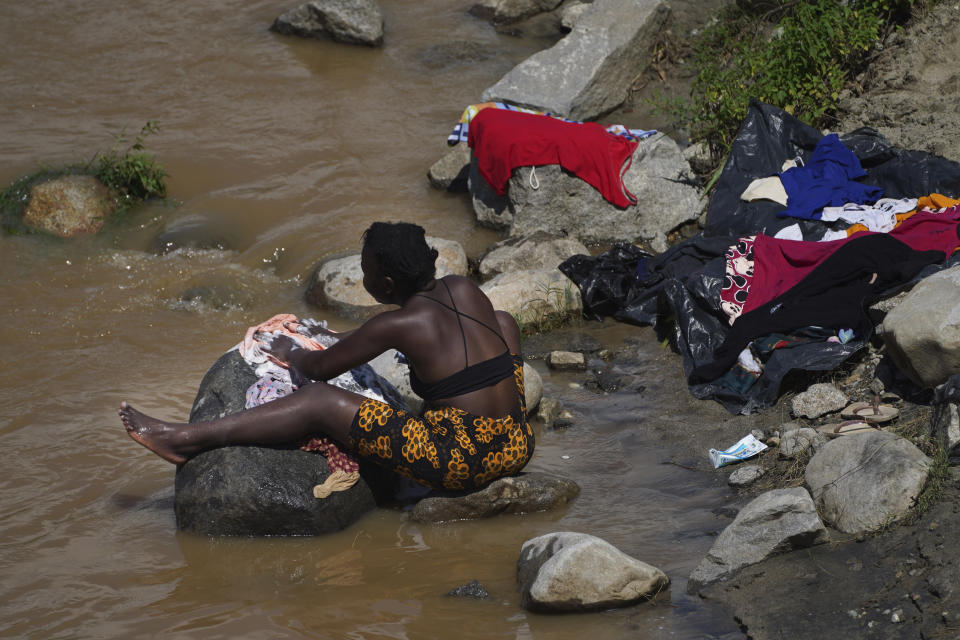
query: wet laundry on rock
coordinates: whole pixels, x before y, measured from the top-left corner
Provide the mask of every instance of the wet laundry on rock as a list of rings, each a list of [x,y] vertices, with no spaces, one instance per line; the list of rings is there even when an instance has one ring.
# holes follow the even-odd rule
[[[622,179],[632,160],[632,155],[638,143],[626,137],[609,133],[600,124],[566,122],[558,119],[514,111],[488,108],[480,111],[471,121],[468,142],[476,159],[479,172],[491,187],[500,195],[504,195],[513,169],[523,166],[559,165],[597,189],[606,200],[617,206],[625,208],[638,202],[636,197],[627,190]]]
[[[577,124],[585,124],[581,121],[571,120],[549,112],[517,106],[502,102],[494,101],[468,105],[463,112],[460,119],[447,139],[448,146],[454,146],[460,142],[467,142],[469,137],[469,127],[472,120],[479,112],[485,109],[492,108],[550,117],[565,122]],[[656,134],[657,130],[631,129],[619,124],[606,125],[605,130],[612,134],[622,136],[630,140],[639,140]]]

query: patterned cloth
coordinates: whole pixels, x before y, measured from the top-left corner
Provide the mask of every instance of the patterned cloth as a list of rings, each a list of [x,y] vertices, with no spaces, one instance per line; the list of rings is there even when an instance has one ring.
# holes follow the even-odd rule
[[[534,433],[526,419],[522,359],[514,354],[514,377],[519,395],[519,404],[510,415],[500,418],[477,416],[451,406],[427,410],[421,418],[372,399],[364,400],[350,428],[350,445],[361,458],[431,487],[452,490],[472,490],[480,488],[498,478],[519,472],[532,456],[535,442]]]
[[[730,247],[725,253],[725,277],[723,287],[720,293],[721,309],[728,317],[729,324],[733,325],[737,317],[742,314],[744,305],[747,299],[754,274],[754,262],[753,247],[756,236],[749,236],[738,239],[737,244]]]
[[[531,114],[547,116],[566,122],[582,124],[582,122],[567,119],[547,112],[516,106],[501,102],[486,102],[466,106],[464,111],[459,121],[447,139],[448,146],[454,146],[460,142],[467,142],[469,135],[469,123],[480,111],[486,108],[495,108]],[[630,140],[639,140],[654,135],[657,130],[629,129],[618,123],[605,127],[609,133],[625,137]]]

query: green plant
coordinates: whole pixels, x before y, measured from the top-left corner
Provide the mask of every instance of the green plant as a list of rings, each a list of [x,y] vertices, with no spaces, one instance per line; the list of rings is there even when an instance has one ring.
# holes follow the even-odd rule
[[[927,4],[922,0],[853,0],[846,2],[831,0],[777,0],[773,9],[760,13],[751,11],[739,3],[730,5],[717,22],[705,29],[695,47],[695,65],[698,70],[689,101],[655,101],[658,109],[690,128],[692,139],[708,143],[715,158],[723,157],[730,148],[745,114],[750,99],[756,99],[782,108],[805,122],[821,128],[827,125],[835,111],[841,90],[852,75],[864,68],[869,55],[886,31],[905,20],[914,4]]]
[[[154,197],[164,198],[166,194],[164,179],[167,175],[164,169],[158,164],[153,156],[145,151],[145,139],[159,130],[158,125],[152,121],[148,121],[128,146],[125,131],[120,132],[108,153],[97,153],[87,166],[93,168],[93,174],[102,182],[122,195],[135,200],[142,200]]]

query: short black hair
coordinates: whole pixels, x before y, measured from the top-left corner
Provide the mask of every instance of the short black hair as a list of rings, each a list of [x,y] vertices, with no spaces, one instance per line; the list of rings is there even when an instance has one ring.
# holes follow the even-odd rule
[[[382,274],[389,277],[393,280],[398,292],[404,299],[420,290],[434,279],[436,271],[435,262],[439,252],[427,245],[424,229],[417,224],[402,222],[374,222],[363,234],[363,249],[372,251]]]

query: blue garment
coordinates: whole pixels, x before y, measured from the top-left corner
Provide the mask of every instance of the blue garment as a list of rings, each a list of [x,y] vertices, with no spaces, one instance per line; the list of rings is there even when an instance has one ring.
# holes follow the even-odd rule
[[[787,209],[778,213],[779,217],[792,217],[815,220],[819,220],[824,206],[841,206],[848,203],[872,203],[883,196],[882,188],[859,183],[854,180],[866,175],[861,166],[857,157],[841,143],[837,134],[829,134],[819,140],[809,160],[804,166],[791,168],[779,175],[787,196]]]

